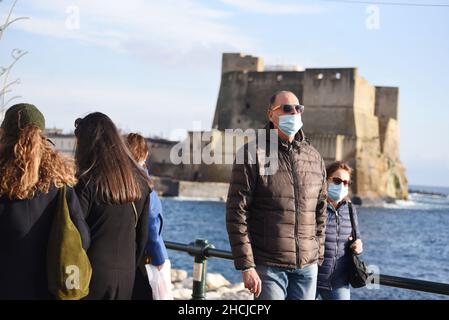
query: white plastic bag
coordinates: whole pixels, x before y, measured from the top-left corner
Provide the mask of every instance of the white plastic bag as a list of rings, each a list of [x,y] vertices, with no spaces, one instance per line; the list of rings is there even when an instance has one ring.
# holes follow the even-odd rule
[[[170,260],[166,260],[161,270],[158,270],[157,267],[150,264],[146,264],[145,266],[147,273],[149,283],[152,289],[153,300],[173,300],[173,297],[171,289],[171,265]]]

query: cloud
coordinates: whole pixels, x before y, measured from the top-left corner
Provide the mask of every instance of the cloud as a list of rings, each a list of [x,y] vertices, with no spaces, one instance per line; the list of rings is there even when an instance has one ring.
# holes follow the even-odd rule
[[[68,132],[72,132],[74,120],[91,112],[99,111],[108,114],[118,127],[127,132],[137,131],[146,135],[163,133],[165,137],[170,137],[171,133],[180,130],[191,130],[195,121],[200,121],[204,129],[210,129],[214,109],[208,96],[200,95],[188,90],[173,90],[169,88],[160,88],[154,89],[143,87],[137,87],[130,83],[103,83],[95,81],[80,82],[76,79],[64,79],[63,77],[43,79],[36,77],[29,77],[20,88],[20,92],[23,97],[21,101],[34,103],[45,115],[48,128],[56,127]],[[177,103],[169,103],[173,100]]]
[[[30,2],[19,3],[16,12],[16,16],[30,16],[30,20],[15,24],[11,27],[27,32],[48,37],[77,41],[87,44],[104,47],[121,52],[130,53],[148,59],[154,58],[166,63],[173,63],[186,61],[193,57],[200,61],[207,58],[212,52],[250,50],[253,41],[231,26],[228,20],[231,16],[230,12],[210,8],[197,1],[187,0],[146,1],[142,0],[114,1],[99,0],[93,1],[89,0],[67,1],[34,0]]]
[[[275,15],[307,14],[320,13],[324,11],[326,7],[319,5],[314,5],[306,4],[302,5],[294,4],[285,4],[265,1],[259,0],[247,0],[243,1],[239,0],[221,0],[221,2],[228,5],[244,11],[256,13]]]

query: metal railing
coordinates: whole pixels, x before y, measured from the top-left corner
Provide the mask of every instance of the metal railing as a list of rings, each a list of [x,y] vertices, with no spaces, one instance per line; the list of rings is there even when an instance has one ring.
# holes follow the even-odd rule
[[[192,299],[195,300],[204,300],[206,297],[205,283],[206,277],[207,259],[210,257],[219,258],[229,260],[233,260],[232,253],[228,251],[217,249],[205,239],[196,239],[195,241],[189,244],[165,241],[165,244],[168,249],[185,252],[194,257],[193,276]],[[449,284],[399,277],[380,274],[379,277],[379,285],[430,293],[445,295],[449,295]]]

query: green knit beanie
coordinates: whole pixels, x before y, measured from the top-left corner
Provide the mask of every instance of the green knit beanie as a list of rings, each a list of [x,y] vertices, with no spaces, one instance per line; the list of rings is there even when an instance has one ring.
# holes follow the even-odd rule
[[[6,111],[4,119],[1,126],[5,131],[7,135],[12,136],[19,136],[20,130],[30,125],[35,125],[43,131],[45,128],[45,119],[43,115],[35,106],[31,104],[21,103],[13,106]]]

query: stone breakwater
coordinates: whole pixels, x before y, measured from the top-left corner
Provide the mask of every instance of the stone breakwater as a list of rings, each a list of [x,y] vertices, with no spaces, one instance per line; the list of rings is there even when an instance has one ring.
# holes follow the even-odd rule
[[[232,284],[219,273],[207,273],[206,280],[206,300],[253,300],[253,295],[245,288],[243,283]],[[192,294],[193,278],[188,276],[187,270],[172,269],[171,272],[172,292],[175,300],[190,300]]]

